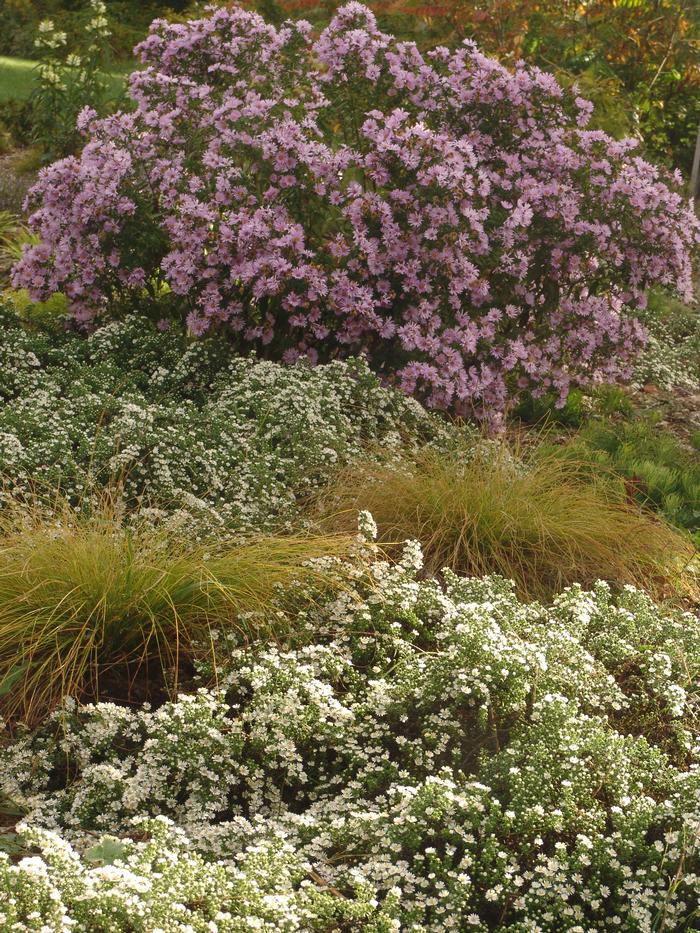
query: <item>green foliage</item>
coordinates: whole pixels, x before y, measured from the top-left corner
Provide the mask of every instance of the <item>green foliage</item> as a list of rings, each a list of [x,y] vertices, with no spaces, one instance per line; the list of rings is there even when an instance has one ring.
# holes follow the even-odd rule
[[[588,458],[600,468],[613,471],[625,480],[628,495],[641,504],[654,508],[675,524],[694,532],[700,530],[700,456],[686,447],[670,432],[659,428],[654,418],[647,417],[620,423],[592,421],[583,429],[574,443],[564,450],[564,454],[580,458]]]
[[[622,82],[598,60],[594,60],[580,71],[569,71],[552,61],[550,65],[562,86],[577,93],[594,104],[592,119],[589,125],[591,129],[599,129],[618,139],[630,136],[635,131],[633,108],[630,101],[626,97]]]
[[[595,395],[596,412],[604,416],[620,415],[626,417],[631,417],[634,412],[634,408],[633,404],[625,390],[618,386],[610,385],[612,386],[601,386],[596,390]]]
[[[569,394],[563,406],[557,405],[557,397],[551,393],[537,398],[529,393],[525,393],[522,399],[513,410],[512,417],[516,420],[532,425],[543,425],[552,424],[570,427],[578,427],[587,417],[590,411],[589,398],[579,389],[572,389]]]
[[[53,334],[59,342],[65,333],[67,313],[67,302],[63,293],[57,292],[44,302],[33,302],[26,291],[22,290],[6,292],[4,297],[6,307],[11,310],[10,316],[4,319],[11,321],[10,330],[14,331],[18,325],[30,332],[34,332],[36,340],[41,333],[46,337]],[[19,246],[12,244],[12,255],[17,250]]]
[[[523,423],[544,428],[558,426],[569,428],[579,428],[595,415],[611,416],[615,415],[632,416],[634,408],[627,392],[619,386],[611,385],[601,385],[584,390],[574,389],[570,392],[564,405],[560,405],[555,394],[549,393],[536,398],[527,392],[513,411],[512,418]]]

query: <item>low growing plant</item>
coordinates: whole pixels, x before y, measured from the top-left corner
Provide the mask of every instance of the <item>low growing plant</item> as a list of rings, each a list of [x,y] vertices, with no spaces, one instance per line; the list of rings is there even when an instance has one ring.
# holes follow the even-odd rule
[[[101,838],[82,856],[54,833],[26,827],[21,833],[25,843],[42,852],[40,857],[26,858],[14,866],[0,853],[0,891],[4,895],[0,921],[16,933],[61,933],[68,918],[73,933],[93,933],[97,930],[166,930],[181,933],[237,933],[253,929],[282,933],[352,929],[375,933],[394,933],[397,929],[395,898],[378,907],[372,888],[358,883],[350,897],[339,897],[335,891],[319,889],[308,877],[308,868],[289,845],[277,839],[264,840],[240,855],[234,866],[204,860],[192,850],[185,834],[163,817],[139,822],[140,842],[112,837]]]
[[[583,428],[573,443],[562,450],[562,454],[589,460],[591,470],[612,472],[621,477],[629,498],[660,513],[669,521],[692,532],[700,531],[700,458],[695,450],[684,445],[670,431],[660,428],[653,417],[646,416],[625,422],[593,421]]]
[[[354,537],[270,537],[225,544],[191,544],[173,532],[161,533],[148,524],[127,526],[107,507],[85,519],[66,507],[51,517],[17,508],[0,512],[0,710],[10,718],[33,722],[65,697],[95,697],[104,692],[107,679],[122,699],[130,694],[131,680],[139,678],[156,697],[170,684],[177,691],[179,673],[192,656],[194,642],[210,643],[214,624],[244,641],[251,637],[269,636],[271,620],[265,613],[282,584],[321,582],[323,572],[309,561],[329,555],[347,555],[354,545]]]
[[[697,769],[700,666],[700,625],[691,613],[662,611],[632,587],[615,596],[606,584],[566,590],[549,607],[519,602],[510,584],[500,578],[419,580],[420,549],[412,542],[396,564],[351,562],[352,590],[329,594],[299,612],[287,645],[230,646],[215,692],[202,689],[152,711],[99,704],[83,709],[69,707],[6,748],[0,763],[0,784],[34,828],[25,838],[42,852],[15,867],[0,861],[3,911],[14,909],[18,932],[54,929],[54,916],[66,916],[87,933],[99,909],[123,930],[143,917],[171,917],[173,898],[163,897],[163,877],[184,905],[180,915],[198,931],[220,922],[223,930],[337,930],[351,916],[358,931],[406,930],[410,933],[482,930],[662,929],[693,930],[698,916],[700,785]],[[258,871],[255,888],[278,896],[252,900],[231,890],[249,879],[253,858]],[[325,914],[309,898],[331,895],[337,913]],[[173,820],[187,839],[160,823],[142,823],[158,815]]]
[[[448,433],[446,425],[397,391],[384,389],[363,361],[335,362],[312,369],[302,361],[292,367],[235,356],[232,346],[215,339],[189,340],[175,328],[162,332],[140,316],[103,326],[87,339],[35,320],[26,327],[9,310],[2,319],[4,337],[0,347],[0,474],[5,484],[0,497],[54,496],[56,488],[75,505],[100,497],[106,486],[129,508],[149,507],[154,521],[189,521],[193,535],[281,529],[299,520],[299,501],[321,483],[332,469],[357,457],[369,444],[395,451]]]
[[[620,585],[632,583],[660,596],[692,586],[684,573],[695,552],[691,543],[671,527],[628,501],[623,486],[604,473],[595,478],[587,462],[534,451],[513,454],[504,444],[460,445],[451,453],[426,446],[398,463],[359,461],[340,471],[332,485],[320,492],[318,506],[324,528],[347,529],[359,508],[372,512],[384,543],[416,538],[424,546],[427,569],[434,573],[445,567],[467,574],[497,573],[515,581],[518,592],[525,598],[546,598],[577,581],[587,586],[602,578]]]

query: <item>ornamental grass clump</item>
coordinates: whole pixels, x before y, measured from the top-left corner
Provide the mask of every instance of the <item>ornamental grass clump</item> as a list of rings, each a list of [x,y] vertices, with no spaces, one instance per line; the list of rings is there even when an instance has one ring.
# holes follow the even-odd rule
[[[215,652],[211,631],[220,629],[235,640],[281,635],[284,616],[272,613],[271,604],[282,586],[295,582],[322,585],[325,569],[313,564],[313,558],[347,555],[354,545],[353,536],[260,537],[235,544],[193,544],[147,525],[126,524],[107,506],[85,518],[67,508],[48,518],[38,511],[28,513],[16,508],[0,512],[0,711],[7,717],[32,722],[66,696],[82,699],[107,694],[126,700],[134,687],[136,696],[160,696],[178,688],[179,678],[197,643]]]
[[[444,567],[475,576],[494,572],[514,581],[523,598],[548,598],[573,582],[587,586],[599,579],[638,586],[660,598],[697,592],[687,569],[696,552],[691,542],[664,522],[628,501],[623,484],[601,470],[596,476],[586,463],[552,453],[523,452],[521,456],[500,443],[461,445],[450,451],[431,446],[422,447],[414,454],[392,462],[358,461],[338,473],[333,483],[319,494],[316,504],[322,527],[338,530],[351,528],[358,509],[370,510],[378,526],[380,538],[387,546],[412,537],[422,542],[428,572],[437,573]]]
[[[7,283],[8,275],[13,266],[21,257],[23,244],[29,240],[29,232],[21,218],[10,211],[0,209],[0,285],[4,287]]]
[[[15,270],[14,282],[40,300],[59,289],[67,295],[76,319],[86,323],[117,307],[150,308],[155,316],[185,318],[192,333],[222,332],[275,358],[316,360],[366,352],[375,368],[435,407],[471,410],[497,422],[513,393],[553,391],[563,400],[573,379],[612,377],[624,371],[644,337],[634,316],[654,283],[691,295],[691,251],[700,238],[700,224],[688,206],[680,176],[668,176],[633,153],[636,143],[585,129],[593,106],[582,97],[568,97],[553,76],[519,62],[511,72],[467,41],[454,50],[440,47],[426,53],[381,31],[371,10],[353,1],[342,7],[316,40],[304,20],[272,27],[258,15],[236,7],[216,9],[204,18],[173,24],[158,19],[137,49],[144,67],[130,78],[133,110],[100,119],[86,108],[78,120],[86,140],[83,152],[46,168],[30,196],[31,226],[42,242],[28,248]]]

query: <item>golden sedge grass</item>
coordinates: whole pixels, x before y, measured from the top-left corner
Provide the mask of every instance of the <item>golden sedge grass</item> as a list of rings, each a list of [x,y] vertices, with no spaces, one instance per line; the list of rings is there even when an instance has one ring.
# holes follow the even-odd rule
[[[448,454],[427,447],[400,463],[362,462],[343,470],[315,505],[321,529],[339,531],[350,529],[359,508],[371,511],[377,523],[380,539],[389,549],[408,538],[418,539],[424,548],[427,572],[435,573],[445,567],[473,576],[495,573],[514,580],[520,597],[527,599],[546,599],[575,581],[587,587],[598,579],[641,587],[657,598],[690,594],[687,568],[696,551],[688,539],[660,520],[625,500],[624,490],[608,476],[593,477],[589,467],[554,454],[543,455],[536,450],[515,455],[503,444],[485,443],[460,447]]]
[[[357,543],[354,535],[266,537],[223,546],[187,543],[147,526],[128,527],[107,507],[88,517],[78,517],[67,508],[47,521],[45,515],[8,508],[0,514],[0,710],[7,719],[32,722],[65,697],[98,698],[104,672],[134,671],[148,664],[175,679],[171,689],[177,689],[177,672],[196,644],[209,644],[212,628],[237,632],[241,639],[275,636],[276,631],[265,611],[280,587],[295,581],[322,586],[328,573],[303,563],[320,556],[346,557]]]

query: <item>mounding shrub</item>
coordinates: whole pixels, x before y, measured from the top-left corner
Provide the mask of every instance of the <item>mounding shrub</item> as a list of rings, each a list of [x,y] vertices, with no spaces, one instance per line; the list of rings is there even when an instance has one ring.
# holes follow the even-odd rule
[[[645,595],[629,587],[615,596],[606,584],[566,590],[549,607],[519,602],[510,584],[500,578],[419,580],[420,551],[412,542],[395,565],[376,560],[354,565],[353,591],[327,594],[300,613],[289,644],[232,646],[219,672],[219,692],[204,689],[152,710],[101,704],[56,712],[37,732],[18,737],[0,757],[0,789],[26,812],[27,844],[42,852],[14,867],[0,860],[1,910],[15,909],[20,933],[50,929],[55,915],[67,914],[78,933],[92,933],[95,916],[109,929],[153,929],[139,918],[182,917],[163,929],[223,930],[336,931],[464,931],[691,930],[696,927],[699,886],[700,776],[697,770],[700,667],[700,620],[688,612],[663,612]],[[163,894],[167,878],[175,897]]]
[[[169,683],[176,692],[180,670],[192,656],[195,643],[211,644],[211,628],[220,627],[241,640],[270,635],[268,611],[281,586],[301,581],[321,586],[325,574],[313,558],[348,554],[356,544],[353,536],[266,537],[222,545],[211,542],[192,545],[175,534],[154,530],[150,524],[125,526],[108,504],[85,519],[66,506],[52,517],[16,508],[0,512],[0,710],[5,716],[32,722],[67,696],[83,699],[104,694],[106,678],[121,700],[129,695],[133,680],[140,679],[137,692],[167,693]],[[275,617],[280,631],[284,622]]]
[[[691,577],[685,573],[696,551],[691,542],[670,526],[628,501],[623,485],[600,468],[597,477],[587,462],[536,449],[517,455],[503,443],[458,444],[451,452],[428,446],[397,460],[387,462],[359,460],[339,471],[333,481],[319,493],[315,506],[324,529],[351,529],[358,510],[366,509],[373,515],[385,546],[414,537],[423,545],[427,570],[435,574],[445,567],[474,576],[494,572],[514,581],[523,598],[547,598],[570,584],[592,585],[599,578],[621,585],[634,584],[660,597],[697,591]]]
[[[41,238],[17,265],[13,281],[41,300],[60,288],[67,294],[76,319],[87,323],[117,304],[184,316],[194,334],[218,328],[276,358],[325,358],[367,352],[373,366],[434,406],[474,410],[496,422],[513,392],[555,390],[563,400],[572,379],[618,375],[643,339],[633,315],[653,283],[690,295],[690,250],[700,238],[700,225],[682,193],[680,176],[669,177],[633,154],[634,141],[618,141],[586,127],[592,104],[567,97],[552,76],[520,62],[512,73],[468,42],[453,51],[441,47],[426,53],[379,30],[372,12],[357,2],[344,5],[316,41],[304,21],[273,27],[256,14],[233,7],[179,25],[157,20],[137,50],[145,67],[130,77],[135,110],[100,119],[87,110],[79,118],[87,140],[82,154],[47,167],[30,196],[32,228]]]
[[[20,326],[15,314],[0,315],[3,332],[0,354],[0,458],[1,497],[54,496],[56,488],[77,507],[99,498],[106,487],[129,509],[147,506],[154,521],[188,524],[196,535],[287,530],[299,517],[298,499],[308,495],[334,468],[357,457],[369,444],[396,450],[445,435],[449,430],[442,420],[396,390],[384,388],[362,360],[337,361],[311,369],[303,360],[292,366],[235,356],[229,344],[213,339],[188,340],[174,328],[162,333],[140,315],[99,327],[89,338]]]

